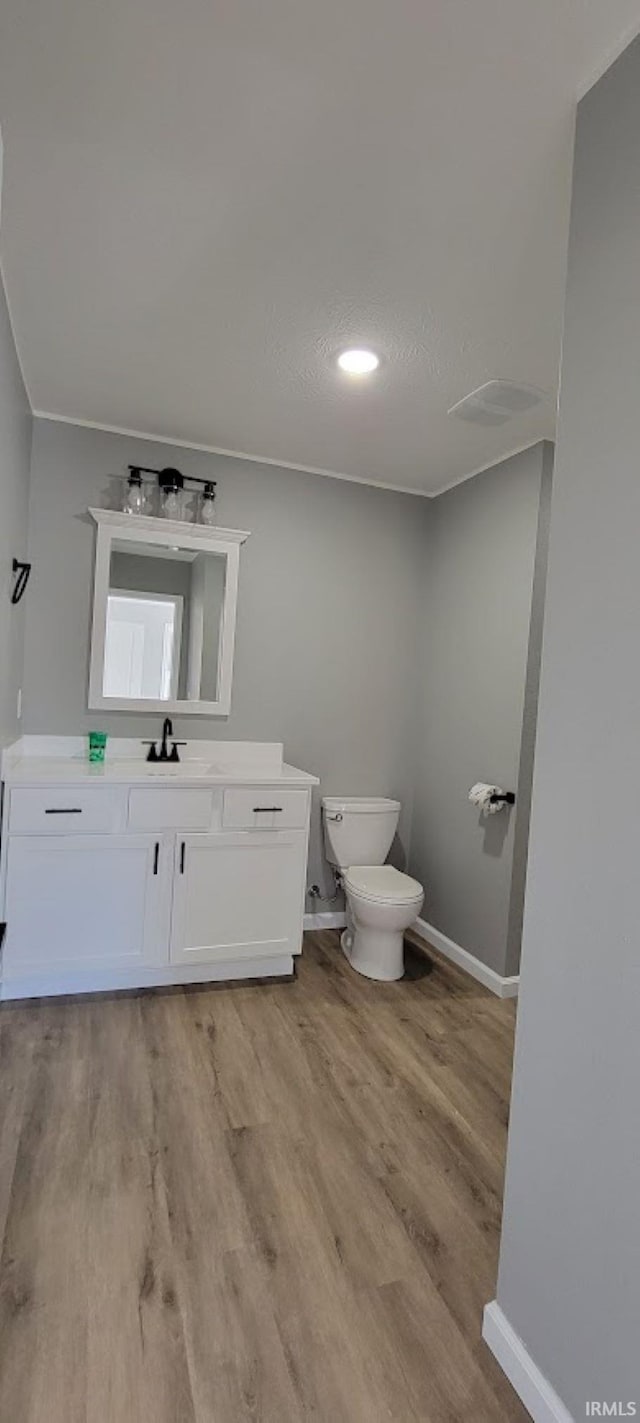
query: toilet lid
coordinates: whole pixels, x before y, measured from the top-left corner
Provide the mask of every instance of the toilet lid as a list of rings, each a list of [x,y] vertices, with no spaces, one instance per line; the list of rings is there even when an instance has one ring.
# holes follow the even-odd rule
[[[355,866],[348,869],[345,879],[345,886],[361,896],[373,900],[399,903],[412,901],[423,895],[423,887],[418,881],[400,872],[390,865],[381,866]]]

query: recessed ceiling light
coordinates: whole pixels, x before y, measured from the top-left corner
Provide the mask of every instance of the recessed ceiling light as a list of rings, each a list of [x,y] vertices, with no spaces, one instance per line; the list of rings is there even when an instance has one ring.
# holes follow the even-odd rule
[[[379,357],[372,351],[364,349],[350,349],[343,352],[338,358],[338,365],[345,373],[356,375],[367,375],[372,373],[376,370],[380,363]]]

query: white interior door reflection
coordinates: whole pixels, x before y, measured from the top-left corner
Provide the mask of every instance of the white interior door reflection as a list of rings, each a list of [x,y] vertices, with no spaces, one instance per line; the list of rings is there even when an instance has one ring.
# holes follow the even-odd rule
[[[108,593],[105,641],[103,695],[107,697],[147,700],[174,701],[178,695],[182,641],[183,599],[180,595],[148,593],[130,590],[119,590]]]
[[[117,539],[112,542],[109,567],[102,688],[103,697],[122,702],[187,703],[203,700],[214,702],[218,696],[220,632],[225,597],[226,557],[175,546],[164,549],[140,542]]]

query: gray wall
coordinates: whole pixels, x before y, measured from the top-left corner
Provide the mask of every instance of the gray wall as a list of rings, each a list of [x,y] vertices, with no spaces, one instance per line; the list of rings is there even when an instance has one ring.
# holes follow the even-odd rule
[[[640,41],[636,41],[579,105],[563,354],[559,429],[554,484],[518,1030],[498,1303],[575,1420],[585,1417],[585,1400],[640,1400],[640,1230],[637,1217],[640,1198],[640,976],[638,874],[640,847],[640,555],[640,444],[637,395],[640,366]]]
[[[418,723],[411,870],[427,889],[423,916],[438,929],[501,974],[517,972],[519,943],[514,929],[509,940],[514,844],[526,840],[529,810],[525,772],[519,777],[523,714],[535,719],[537,660],[528,654],[534,575],[537,566],[535,609],[542,611],[546,523],[539,518],[542,477],[550,479],[551,447],[540,444],[442,495],[434,504],[422,589],[423,631],[420,655],[422,673]],[[519,792],[516,808],[485,819],[467,801],[469,787],[480,779]],[[512,916],[524,889],[524,865],[519,854]]]
[[[524,696],[513,842],[512,871],[509,901],[505,973],[510,976],[519,972],[527,870],[532,788],[534,765],[548,559],[554,447],[547,442],[543,445],[541,487],[534,568]]]
[[[3,284],[0,275],[0,747],[9,743],[21,733],[17,716],[17,695],[22,683],[24,631],[26,598],[17,608],[10,604],[10,595],[13,585],[12,558],[26,559],[30,448],[31,442],[31,411],[18,364],[7,308]]]
[[[113,735],[148,736],[159,729],[159,716],[88,713],[87,677],[95,528],[85,510],[111,498],[131,460],[154,466],[173,464],[187,472],[218,480],[219,523],[252,531],[242,550],[232,711],[229,719],[175,718],[179,736],[284,741],[287,759],[321,777],[323,793],[376,793],[398,795],[404,806],[402,837],[406,839],[411,813],[413,766],[406,749],[412,744],[416,684],[417,586],[431,504],[426,500],[351,483],[203,454],[43,420],[34,423],[29,549],[35,565],[27,612],[24,731],[73,735],[100,726]],[[328,888],[329,878],[320,853],[318,808],[314,815],[310,876]]]

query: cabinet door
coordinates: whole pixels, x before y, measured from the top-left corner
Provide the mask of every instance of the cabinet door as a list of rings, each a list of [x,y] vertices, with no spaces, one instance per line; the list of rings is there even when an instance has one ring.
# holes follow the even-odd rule
[[[177,838],[172,922],[171,959],[177,963],[237,959],[245,957],[299,953],[301,945],[306,861],[306,833],[294,832],[237,832],[187,835]]]
[[[65,837],[13,836],[9,837],[6,890],[7,931],[2,964],[3,978],[14,978],[45,970],[90,970],[99,966],[122,967],[168,961],[168,853],[159,838],[150,835]]]

